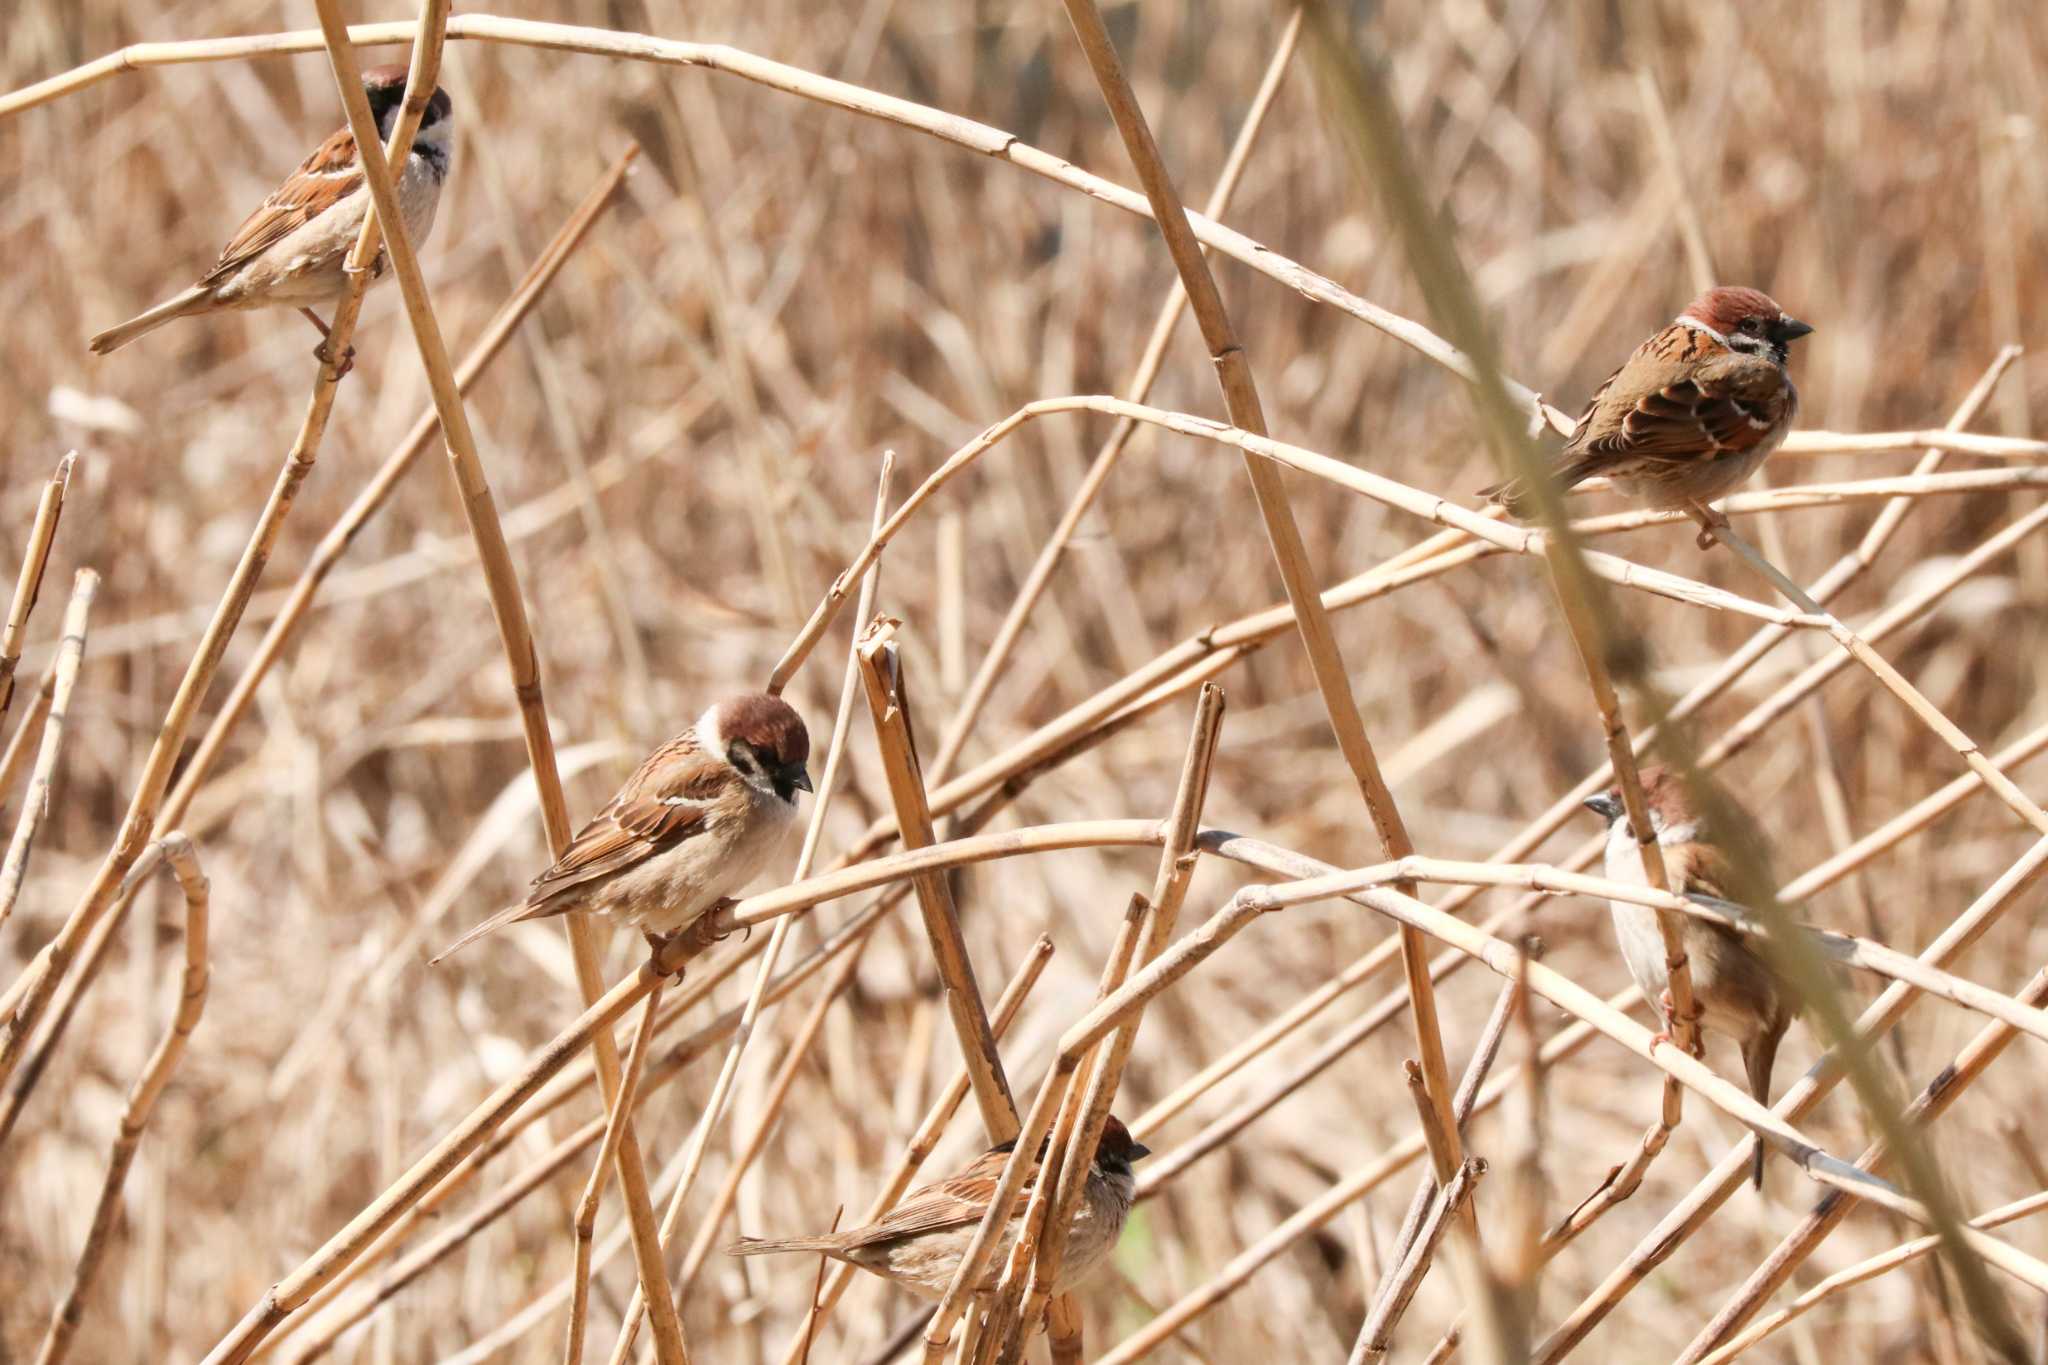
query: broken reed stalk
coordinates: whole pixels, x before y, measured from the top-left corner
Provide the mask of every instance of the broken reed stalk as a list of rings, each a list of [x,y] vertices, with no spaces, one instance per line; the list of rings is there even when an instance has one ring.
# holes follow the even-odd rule
[[[640,1024],[624,1064],[621,1082],[611,1102],[598,1152],[572,1220],[574,1243],[571,1301],[563,1359],[565,1365],[581,1365],[586,1332],[592,1247],[596,1220],[606,1177],[615,1160],[628,1115],[632,1112],[644,1068],[647,1050],[666,979],[650,989],[642,1008]]]
[[[969,1074],[990,1147],[1018,1136],[1014,1101],[975,978],[947,879],[935,873],[917,876],[914,887],[949,1016]],[[910,852],[934,847],[935,836],[919,763],[901,658],[893,639],[896,622],[878,617],[863,630],[857,648],[859,670],[904,848]]]
[[[90,612],[100,584],[99,575],[92,569],[79,569],[75,576],[72,594],[64,615],[61,639],[50,672],[49,702],[45,711],[40,744],[10,843],[0,864],[0,928],[5,926],[17,903],[35,838],[49,809],[52,788],[63,748],[72,695],[83,657]],[[11,992],[7,1000],[0,1000],[0,1013],[4,1013],[14,999]],[[0,1124],[0,1143],[4,1141],[11,1124]]]
[[[1002,1313],[1012,1313],[1028,1283],[1030,1295],[1005,1331],[1003,1359],[1014,1358],[1052,1296],[1076,1212],[1143,1016],[1141,1010],[1122,1025],[1092,1061],[1086,1085],[1074,1087],[1067,1100],[1059,1162],[1047,1165],[1035,1190],[1025,1219],[1038,1253],[1028,1263],[1013,1257],[1012,1272],[997,1292]],[[1225,694],[1213,683],[1201,688],[1150,896],[1134,898],[1137,919],[1126,916],[1126,931],[1105,962],[1097,998],[1107,997],[1122,985],[1132,967],[1148,966],[1172,940],[1199,857],[1195,847],[1225,712]],[[1052,1347],[1055,1357],[1072,1358],[1080,1353],[1080,1340],[1055,1334]],[[1078,1314],[1065,1313],[1062,1318],[1077,1325]]]
[[[559,858],[573,836],[548,723],[537,652],[513,562],[424,278],[398,211],[392,169],[400,160],[365,164],[365,179],[377,211],[364,230],[380,218],[389,224],[387,250],[433,399],[459,500],[472,536],[505,653],[551,854]],[[616,1157],[622,1194],[631,1222],[636,1263],[650,1303],[660,1365],[685,1365],[688,1360],[680,1320],[668,1295],[644,1164],[629,1112]],[[403,111],[394,135],[405,134],[404,152],[435,85],[451,0],[423,0]],[[328,55],[359,145],[373,145],[375,124],[361,86],[353,48],[335,0],[315,0]],[[583,915],[563,917],[584,1005],[593,1004],[604,992],[596,927]],[[608,1103],[620,1085],[618,1050],[608,1029],[594,1039],[594,1053]]]
[[[1523,981],[1516,979],[1508,981],[1497,995],[1453,1100],[1453,1116],[1462,1134],[1480,1090],[1498,1054],[1513,1007],[1527,995]],[[1394,1244],[1383,1276],[1370,1301],[1368,1321],[1379,1315],[1379,1306],[1392,1291],[1394,1275],[1406,1264],[1423,1221],[1443,1191],[1432,1169],[1419,1183]],[[1541,943],[1533,941],[1523,946],[1524,957],[1541,956]],[[1362,1327],[1358,1340],[1363,1343],[1370,1335]],[[1462,954],[1453,954],[1458,960],[1471,961]],[[1428,1263],[1425,1259],[1421,1269],[1426,1273]],[[1433,970],[1443,962],[1441,954]]]
[[[964,1065],[933,1102],[913,1132],[898,1165],[867,1210],[856,1221],[856,1226],[871,1224],[889,1211],[907,1190],[971,1088],[971,1074]],[[1053,954],[1055,948],[1049,936],[1039,936],[998,999],[991,1024],[998,1041],[1004,1037]],[[783,1358],[783,1365],[798,1365],[811,1340],[856,1273],[851,1265],[832,1266],[830,1278],[814,1297],[803,1324]]]
[[[680,1226],[682,1211],[695,1182],[714,1127],[721,1119],[764,1002],[764,995],[797,917],[790,916],[776,922],[710,1097],[700,1112],[687,1145],[682,1174],[664,1212],[660,1227],[660,1242],[665,1256]],[[791,881],[801,881],[810,874],[836,787],[851,722],[853,696],[857,681],[857,639],[850,645],[822,774],[814,790],[811,814]],[[645,1305],[643,1293],[636,1289],[624,1316],[611,1358],[612,1365],[622,1365],[637,1336]],[[894,454],[885,450],[881,460],[871,526],[879,526],[885,514],[894,470]],[[869,616],[880,579],[880,564],[862,580],[859,620]],[[686,1294],[694,1272],[687,1268],[672,1290],[680,1301]],[[727,1182],[735,1190],[752,1157],[736,1164]],[[865,949],[865,941],[853,949],[842,972],[850,974]],[[706,1240],[700,1233],[693,1246]]]
[[[62,457],[39,498],[15,588],[0,636],[0,725],[4,725],[14,695],[16,674],[26,625],[37,600],[59,522],[70,476],[78,456],[74,449]]]
[[[1349,1358],[1351,1365],[1359,1365],[1384,1360],[1391,1345],[1391,1336],[1427,1272],[1438,1243],[1449,1228],[1456,1208],[1467,1200],[1488,1167],[1483,1159],[1468,1158],[1432,1202],[1403,1261],[1397,1266],[1387,1294],[1375,1306],[1362,1328]]]
[[[1028,621],[1079,526],[1138,429],[1135,422],[1120,420],[1100,448],[1018,591],[951,719],[930,773],[932,781],[944,781],[950,773]],[[1288,20],[1204,209],[1206,217],[1217,220],[1227,211],[1298,44],[1302,14],[1297,8]],[[1189,296],[1176,276],[1123,394],[1133,401],[1144,401],[1157,377]]]
[[[1263,410],[1246,353],[1235,332],[1179,196],[1093,0],[1064,0],[1064,7],[1142,185],[1213,362],[1232,426],[1259,438],[1267,434]],[[1248,452],[1244,462],[1317,686],[1342,756],[1359,788],[1376,833],[1387,856],[1398,858],[1414,852],[1413,843],[1383,776],[1351,691],[1350,678],[1323,606],[1281,472]],[[1440,1122],[1452,1132],[1453,1153],[1463,1156],[1449,1114],[1450,1086],[1423,938],[1404,928],[1400,939],[1420,1060]],[[1468,1210],[1460,1217],[1475,1238],[1478,1226]]]
[[[209,985],[209,883],[201,871],[191,839],[174,831],[151,845],[132,867],[129,876],[137,882],[149,877],[161,863],[172,871],[186,900],[185,949],[178,1005],[170,1026],[130,1090],[95,1209],[67,1294],[54,1313],[37,1359],[37,1365],[62,1365],[83,1320],[86,1302],[120,1216],[126,1179],[159,1097],[178,1067],[203,1012]]]

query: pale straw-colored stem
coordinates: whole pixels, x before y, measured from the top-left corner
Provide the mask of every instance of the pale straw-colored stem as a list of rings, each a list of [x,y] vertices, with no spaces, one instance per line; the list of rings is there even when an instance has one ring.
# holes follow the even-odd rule
[[[564,1365],[581,1365],[586,1334],[592,1250],[597,1216],[607,1175],[616,1157],[626,1122],[634,1106],[665,979],[649,991],[641,1012],[641,1021],[624,1065],[620,1084],[610,1104],[598,1153],[575,1210],[573,1224],[574,1246],[570,1307],[563,1358]]]
[[[84,653],[90,612],[100,584],[99,575],[92,569],[79,569],[64,617],[59,651],[51,669],[50,700],[45,713],[38,750],[12,836],[0,865],[0,928],[5,926],[17,903],[36,836],[49,810],[52,789],[63,750],[72,697]],[[0,1014],[13,1004],[12,993],[0,1003]],[[0,1126],[0,1141],[4,1141],[8,1126]]]
[[[1432,1263],[1436,1248],[1451,1224],[1453,1211],[1469,1197],[1488,1167],[1480,1158],[1468,1158],[1430,1204],[1404,1259],[1395,1267],[1393,1280],[1364,1323],[1348,1359],[1351,1365],[1362,1365],[1385,1360],[1391,1345],[1391,1336]]]
[[[62,457],[39,497],[37,509],[23,555],[23,560],[4,622],[0,629],[0,725],[4,725],[15,692],[15,675],[20,660],[26,624],[38,598],[50,551],[53,545],[71,473],[78,457],[75,449]],[[5,784],[0,782],[0,793],[4,793]]]
[[[185,898],[184,962],[179,981],[179,1002],[170,1026],[130,1090],[88,1232],[67,1293],[56,1310],[37,1359],[37,1365],[62,1365],[83,1320],[86,1302],[120,1216],[126,1179],[159,1097],[177,1069],[204,1010],[209,981],[209,885],[200,868],[194,846],[186,836],[174,831],[152,845],[130,870],[132,880],[142,881],[162,865],[171,869]]]
[[[1017,1137],[1015,1105],[960,928],[958,913],[947,879],[934,873],[917,876],[914,887],[945,1003],[967,1069],[973,1080],[976,1100],[991,1147]],[[936,839],[917,750],[900,652],[893,639],[895,622],[879,617],[862,632],[855,653],[904,847],[912,851],[932,848]]]

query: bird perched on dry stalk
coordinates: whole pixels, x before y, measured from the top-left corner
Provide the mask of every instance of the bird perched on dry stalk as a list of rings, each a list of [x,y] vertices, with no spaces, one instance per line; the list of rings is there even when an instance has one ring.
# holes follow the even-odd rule
[[[194,286],[129,321],[90,338],[92,352],[107,354],[175,319],[223,311],[275,307],[296,307],[326,336],[327,325],[310,305],[337,300],[347,291],[345,261],[372,203],[353,133],[346,125],[327,138],[239,227],[222,251],[214,268]],[[428,102],[395,189],[408,238],[417,246],[429,233],[450,165],[453,116],[449,95],[437,87]],[[381,137],[388,138],[403,106],[408,72],[401,64],[366,70],[362,82]],[[371,268],[373,280],[385,272],[385,256],[381,250]],[[315,353],[325,364],[329,359],[324,340]]]
[[[1788,344],[1814,330],[1754,288],[1720,286],[1704,291],[1669,325],[1648,339],[1594,392],[1552,475],[1561,493],[1596,475],[1608,477],[1620,491],[1657,509],[1685,511],[1700,523],[1699,546],[1709,548],[1727,517],[1708,505],[1745,482],[1783,441],[1797,414],[1798,398],[1788,370]],[[1529,490],[1518,478],[1481,491],[1521,518],[1534,512]]]
[[[795,1252],[821,1254],[896,1281],[926,1298],[942,1298],[990,1205],[1014,1143],[1005,1143],[988,1151],[959,1173],[916,1189],[878,1221],[870,1225],[819,1236],[740,1240],[726,1249],[734,1257]],[[1150,1152],[1113,1115],[1106,1123],[1072,1221],[1065,1254],[1053,1292],[1062,1294],[1085,1281],[1107,1258],[1117,1241],[1136,1194],[1132,1164]],[[1040,1168],[1035,1161],[979,1291],[993,1290],[1010,1254]]]
[[[684,931],[761,873],[794,824],[797,791],[810,791],[808,731],[797,712],[778,697],[751,693],[722,701],[648,757],[601,812],[578,832],[554,864],[536,878],[525,902],[508,907],[472,929],[432,960],[437,963],[476,939],[508,924],[582,910],[603,912],[622,924],[642,929],[657,949],[665,937]]]
[[[1683,917],[1681,943],[1689,963],[1698,1019],[1703,1027],[1737,1040],[1751,1093],[1758,1102],[1767,1105],[1777,1049],[1800,1005],[1795,993],[1732,928],[1688,915]],[[1668,888],[1675,894],[1729,901],[1729,863],[1692,807],[1679,776],[1660,766],[1641,771],[1640,781],[1666,871]],[[1665,949],[1656,910],[1638,904],[1609,901],[1616,935],[1632,978],[1647,999],[1660,1002],[1667,1018],[1671,1011]],[[1582,803],[1609,823],[1604,875],[1615,882],[1646,885],[1641,855],[1617,786]],[[1761,1188],[1765,1148],[1759,1143],[1752,1171],[1752,1182]]]

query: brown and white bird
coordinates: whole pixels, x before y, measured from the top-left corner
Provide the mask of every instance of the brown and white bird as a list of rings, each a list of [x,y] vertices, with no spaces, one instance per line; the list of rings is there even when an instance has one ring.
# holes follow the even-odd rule
[[[107,354],[175,319],[223,311],[275,307],[299,308],[324,335],[328,327],[310,306],[339,299],[348,287],[343,265],[372,203],[352,133],[346,125],[327,138],[242,224],[225,246],[212,270],[190,289],[89,340],[92,352]],[[395,189],[409,240],[416,246],[428,236],[450,165],[453,117],[449,95],[437,87],[427,105]],[[407,67],[392,64],[363,72],[363,85],[381,137],[388,138],[404,101]],[[386,260],[381,250],[372,267],[372,279],[384,273]]]
[[[1689,915],[1683,917],[1681,943],[1688,959],[1692,986],[1703,1027],[1736,1039],[1752,1096],[1766,1106],[1778,1047],[1800,1005],[1796,996],[1735,929]],[[1728,856],[1713,842],[1691,803],[1679,776],[1662,767],[1648,767],[1639,776],[1672,893],[1729,901],[1731,880]],[[1622,901],[1609,901],[1616,935],[1630,975],[1646,998],[1669,1010],[1669,978],[1656,910]],[[1609,823],[1604,872],[1611,881],[1646,885],[1640,850],[1627,817],[1619,786],[1582,803]],[[1764,1150],[1759,1142],[1752,1171],[1753,1183],[1761,1187]]]
[[[1708,505],[1745,482],[1782,443],[1795,418],[1799,401],[1787,367],[1789,343],[1813,331],[1759,290],[1719,285],[1698,295],[1672,323],[1648,339],[1594,392],[1552,474],[1561,493],[1596,475],[1608,477],[1621,492],[1661,510],[1685,511],[1701,523],[1699,545],[1706,549],[1727,518]],[[1534,504],[1520,479],[1481,490],[1516,516],[1530,516]]]
[[[916,1189],[874,1224],[819,1236],[740,1240],[726,1249],[734,1257],[797,1252],[822,1254],[903,1284],[924,1298],[942,1298],[993,1198],[1014,1143],[1005,1143],[988,1151],[959,1173]],[[1106,1123],[1071,1224],[1066,1251],[1054,1292],[1063,1293],[1079,1285],[1104,1263],[1117,1242],[1136,1194],[1132,1164],[1150,1152],[1113,1115]],[[980,1290],[994,1289],[1012,1248],[1039,1168],[1034,1164]]]
[[[554,864],[536,878],[526,900],[494,914],[432,959],[437,963],[481,936],[506,925],[576,911],[596,911],[657,938],[681,932],[759,875],[784,842],[795,820],[797,791],[810,791],[808,730],[795,710],[778,697],[751,693],[722,701],[648,757],[601,812],[578,832]]]

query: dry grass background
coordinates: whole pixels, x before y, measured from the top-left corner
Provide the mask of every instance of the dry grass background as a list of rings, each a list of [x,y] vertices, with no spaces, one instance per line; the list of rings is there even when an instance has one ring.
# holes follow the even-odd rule
[[[574,815],[588,816],[638,753],[727,691],[757,685],[866,530],[881,450],[898,452],[898,494],[984,426],[1036,397],[1121,391],[1173,276],[1151,225],[959,148],[714,74],[456,42],[443,66],[460,122],[454,178],[424,258],[442,325],[458,353],[627,139],[646,148],[618,203],[468,402],[529,601],[558,742],[606,744],[569,783]],[[1724,278],[1762,286],[1819,329],[1795,361],[1805,425],[1860,432],[1937,427],[2005,343],[2035,345],[2048,292],[2048,10],[1956,0],[1742,7],[1390,1],[1371,13],[1416,150],[1497,324],[1505,369],[1567,410],[1692,291],[1678,221],[1689,203]],[[445,475],[432,453],[360,539],[186,820],[212,882],[212,999],[148,1131],[75,1360],[191,1360],[576,1010],[567,950],[552,925],[510,931],[431,971],[423,955],[517,892],[547,856],[530,804],[490,825],[492,802],[531,787],[491,615]],[[82,339],[184,285],[276,178],[339,120],[329,68],[317,53],[128,74],[0,122],[1,404],[0,565],[16,563],[45,477],[66,448],[82,452],[22,671],[25,695],[49,659],[72,569],[104,574],[57,793],[0,955],[4,980],[54,933],[101,858],[184,663],[305,405],[311,330],[281,314],[182,323],[104,361]],[[1602,761],[1601,733],[1539,564],[1500,556],[1334,617],[1381,760],[1424,852],[1482,859]],[[1143,430],[1057,576],[964,757],[983,758],[1192,633],[1280,600],[1235,455]],[[891,0],[841,6],[621,1],[522,5],[521,14],[721,43],[976,118],[1123,184],[1130,168],[1060,9]],[[175,1006],[182,902],[170,885],[147,894],[0,1159],[0,1358],[30,1359],[75,1261],[128,1084]],[[1086,1293],[1092,1354],[1416,1126],[1398,1067],[1414,1046],[1403,1015],[1138,1212],[1109,1281]],[[916,921],[900,911],[867,952],[737,1204],[748,1233],[805,1231],[862,1206],[957,1058]],[[1491,474],[1462,386],[1397,342],[1227,261],[1217,267],[1278,437],[1460,497]],[[1108,424],[1064,415],[1032,423],[914,519],[884,557],[879,608],[896,617],[931,745]],[[1782,880],[1833,853],[1816,775],[1836,770],[1861,836],[1962,770],[1900,706],[1851,671],[1720,770],[1773,839]],[[1222,676],[1231,702],[1206,818],[1351,867],[1379,856],[1294,640],[1286,635]],[[1155,857],[1138,849],[1007,860],[958,879],[970,946],[991,996],[1043,932],[1058,951],[1004,1049],[1022,1097],[1089,997],[1119,914]],[[1330,132],[1305,63],[1289,74],[1226,222],[1390,310],[1428,317],[1397,243]],[[1153,1009],[1117,1106],[1130,1118],[1390,932],[1358,908],[1324,906],[1260,924]],[[1988,752],[2040,726],[2048,549],[2031,537],[1882,648]],[[1284,23],[1277,7],[1118,5],[1107,18],[1184,195],[1206,196]],[[1156,1359],[1341,1359],[1413,1184],[1406,1173],[1282,1256]],[[339,1343],[335,1360],[433,1360],[460,1351],[565,1274],[582,1159]],[[1915,951],[2026,848],[2024,827],[1980,797],[1804,907],[1814,919]],[[264,587],[280,588],[429,399],[394,289],[372,294],[325,448],[286,526]],[[1764,1198],[1744,1190],[1590,1338],[1579,1359],[1670,1359],[1814,1197],[1777,1161]],[[9,17],[0,89],[12,90],[132,42],[305,27],[308,6],[232,0],[151,7],[24,0]],[[1559,1217],[1630,1151],[1658,1101],[1653,1070],[1602,1042],[1549,1072],[1545,1166]],[[1982,1352],[1925,1266],[1842,1296],[1758,1351],[1758,1359],[1973,1360]],[[2024,1041],[1934,1129],[1933,1146],[1969,1211],[2037,1191],[2038,1044]],[[1185,698],[1038,781],[1005,822],[1163,815],[1188,731]],[[1534,1321],[1554,1325],[1741,1133],[1698,1101],[1642,1189],[1545,1269]],[[808,1266],[712,1259],[684,1307],[697,1360],[777,1360],[810,1284]],[[1837,612],[1861,620],[2034,506],[2034,491],[1928,498]],[[1290,475],[1312,562],[1330,585],[1424,538],[1414,519]],[[1619,599],[1675,695],[1710,672],[1754,624],[1635,594]],[[1600,904],[1560,897],[1533,913],[1552,966],[1601,992],[1626,984]],[[1166,1152],[1378,998],[1384,976],[1147,1139]],[[1782,515],[1783,565],[1808,582],[1861,537],[1872,504]],[[2048,957],[2035,895],[1954,969],[2008,992]],[[1612,542],[1628,558],[1768,598],[1734,558],[1668,526]],[[863,716],[823,850],[827,856],[892,807]],[[1936,1001],[1910,1015],[1893,1058],[1917,1090],[1980,1023]],[[708,1060],[653,1097],[638,1132],[655,1168],[682,1145],[718,1069]],[[861,1280],[813,1357],[859,1360],[906,1304]],[[766,1019],[737,1088],[737,1125],[755,1115],[815,985]],[[2048,366],[2029,355],[2007,375],[1974,429],[2032,436]],[[1151,401],[1216,415],[1211,366],[1184,325]],[[1802,1272],[1801,1284],[1912,1235],[1898,1219],[1859,1210]],[[1499,980],[1465,970],[1439,992],[1453,1069],[1471,1048]],[[1824,646],[1792,641],[1703,713],[1711,739]],[[846,620],[791,689],[821,742],[837,695]],[[1777,484],[1905,473],[1902,452],[1776,460]],[[1396,1358],[1420,1358],[1456,1306],[1442,1266],[1411,1310]],[[1681,197],[1662,176],[1637,73],[1660,88],[1688,177]],[[1838,1155],[1861,1149],[1865,1125],[1845,1094],[1803,1125]],[[596,1348],[634,1284],[619,1256],[593,1290]],[[1204,916],[1246,876],[1205,863],[1188,912]],[[433,892],[480,827],[501,840],[442,897]],[[502,1357],[557,1359],[558,1315]],[[729,1168],[732,1122],[712,1142],[698,1210]],[[980,1136],[959,1119],[928,1170],[958,1164]],[[238,674],[272,601],[261,594],[227,661]],[[1818,1050],[1797,1028],[1778,1067],[1781,1089]],[[1468,1133],[1482,1155],[1513,1136],[1493,1114]],[[1999,1234],[2038,1254],[2048,1238],[2024,1222]],[[743,971],[692,1018],[744,999]],[[504,1173],[545,1149],[524,1135]]]

